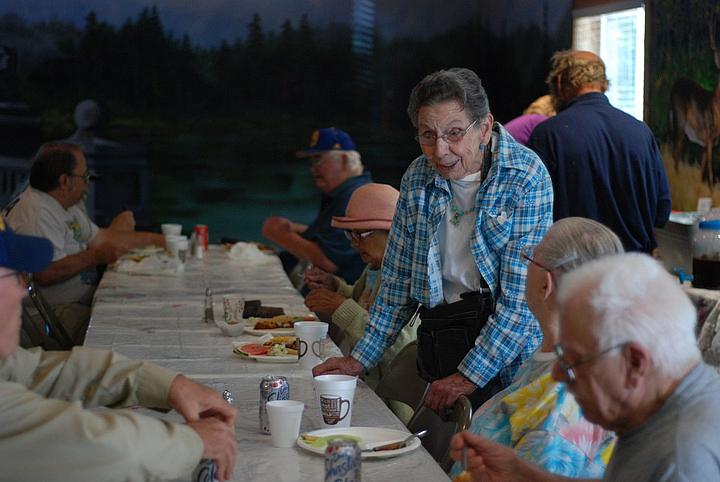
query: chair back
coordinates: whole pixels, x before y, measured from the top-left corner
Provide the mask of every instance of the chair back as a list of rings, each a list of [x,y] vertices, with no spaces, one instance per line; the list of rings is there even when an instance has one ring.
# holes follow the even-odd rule
[[[28,275],[27,286],[29,297],[38,313],[45,325],[49,330],[49,336],[58,342],[61,350],[70,350],[73,346],[73,342],[71,337],[57,318],[52,308],[44,298],[32,279],[32,275]]]
[[[416,360],[417,354],[417,341],[412,341],[401,350],[393,360],[391,365],[386,374],[383,375],[375,391],[386,403],[393,401],[398,401],[410,407],[414,413],[423,403],[425,394],[429,386],[428,382],[419,377],[417,370]]]
[[[412,432],[427,429],[428,433],[422,440],[423,446],[443,469],[449,473],[453,463],[450,457],[450,441],[453,435],[467,429],[470,425],[472,414],[472,406],[470,400],[462,394],[448,412],[442,416],[430,409],[422,406],[415,414],[408,424],[408,429]]]
[[[22,310],[20,341],[20,346],[27,349],[38,346],[45,348],[47,335],[33,318],[24,303],[23,305]]]

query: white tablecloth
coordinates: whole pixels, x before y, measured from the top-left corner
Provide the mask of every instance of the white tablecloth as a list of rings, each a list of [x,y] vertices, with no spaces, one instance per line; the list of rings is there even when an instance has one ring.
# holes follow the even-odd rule
[[[222,295],[230,295],[262,300],[263,305],[283,307],[289,313],[307,312],[301,296],[291,285],[276,256],[268,256],[266,262],[248,265],[230,259],[220,247],[212,245],[204,260],[190,260],[177,276],[141,276],[107,271],[96,293],[92,318],[85,342],[87,346],[110,349],[127,356],[147,360],[183,373],[222,391],[225,387],[233,392],[238,415],[236,426],[238,453],[234,474],[235,481],[321,481],[324,476],[323,458],[298,448],[279,449],[271,446],[270,437],[260,433],[258,427],[259,382],[264,373],[288,376],[291,398],[306,403],[301,429],[306,432],[320,427],[320,412],[314,401],[311,373],[295,364],[267,364],[239,358],[232,353],[232,340],[254,341],[258,338],[246,334],[236,338],[224,337],[216,326],[202,322],[205,289],[209,286],[213,290],[216,317],[222,316]],[[394,480],[431,481],[449,480],[446,475],[422,447],[413,453],[392,459],[363,461],[362,476],[365,482]],[[359,381],[354,401],[352,425],[406,429],[367,385]],[[329,355],[339,355],[337,347],[329,343]],[[180,420],[176,413],[169,418]]]

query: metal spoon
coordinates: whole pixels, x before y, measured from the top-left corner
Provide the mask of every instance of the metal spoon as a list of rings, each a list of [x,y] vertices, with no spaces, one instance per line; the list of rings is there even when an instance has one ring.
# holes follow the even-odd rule
[[[463,447],[463,451],[462,455],[463,457],[462,464],[463,472],[467,472],[467,445],[464,445]]]
[[[406,447],[415,437],[420,438],[424,437],[428,432],[427,428],[425,429],[412,434],[411,434],[403,440],[398,442],[394,442],[362,450],[362,452],[374,452],[388,450],[395,450]]]

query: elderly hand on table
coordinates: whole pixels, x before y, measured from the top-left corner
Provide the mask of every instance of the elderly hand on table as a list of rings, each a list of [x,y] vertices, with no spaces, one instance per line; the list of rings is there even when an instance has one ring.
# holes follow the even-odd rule
[[[168,404],[186,419],[190,427],[194,429],[203,441],[203,458],[208,458],[216,461],[220,480],[226,480],[230,478],[234,468],[237,445],[235,437],[235,427],[236,409],[226,402],[218,393],[211,389],[190,380],[182,375],[177,375],[171,384],[168,397]]]
[[[326,374],[340,374],[358,376],[364,371],[364,367],[356,360],[350,356],[344,357],[336,357],[330,358],[324,362],[316,366],[312,370],[313,376],[316,376]]]
[[[478,388],[475,384],[459,373],[455,373],[447,377],[432,382],[425,400],[425,406],[437,412],[444,408],[451,407],[460,396],[470,394]]]

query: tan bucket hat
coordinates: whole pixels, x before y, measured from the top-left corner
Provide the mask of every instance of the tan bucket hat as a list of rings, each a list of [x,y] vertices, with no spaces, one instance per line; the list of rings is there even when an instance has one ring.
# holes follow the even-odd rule
[[[336,228],[360,230],[390,230],[400,192],[388,184],[370,183],[357,188],[352,195],[346,209],[346,217],[333,216],[331,226]]]

